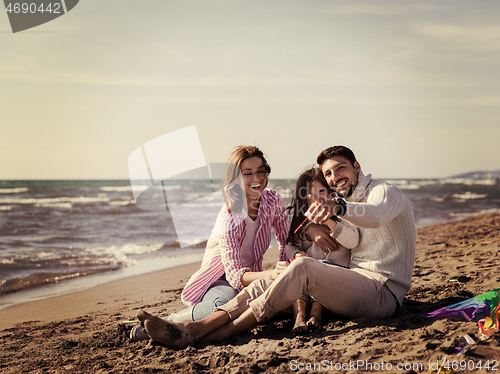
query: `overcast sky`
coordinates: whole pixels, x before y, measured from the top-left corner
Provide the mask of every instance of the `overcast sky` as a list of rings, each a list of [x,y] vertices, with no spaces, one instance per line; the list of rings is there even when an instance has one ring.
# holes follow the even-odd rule
[[[66,15],[38,27],[13,35],[5,12],[0,14],[0,179],[128,179],[128,156],[141,144],[175,130],[195,124],[207,162],[223,162],[234,145],[257,144],[267,155],[275,178],[294,178],[307,166],[314,163],[318,153],[328,146],[342,144],[353,148],[365,172],[380,178],[435,178],[471,171],[500,169],[500,1],[443,1],[227,0],[179,1],[83,0]]]

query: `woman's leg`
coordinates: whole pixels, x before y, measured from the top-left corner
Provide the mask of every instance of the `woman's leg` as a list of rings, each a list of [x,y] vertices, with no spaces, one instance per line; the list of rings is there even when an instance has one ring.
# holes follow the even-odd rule
[[[218,308],[211,314],[207,317],[197,321],[177,323],[170,322],[151,315],[141,310],[137,316],[147,333],[152,339],[169,347],[175,349],[181,349],[194,344],[201,340],[212,341],[221,339],[242,332],[255,325],[257,322],[253,314],[249,308],[249,302],[262,294],[268,288],[272,281],[265,279],[258,279],[245,288],[234,298],[224,305]]]
[[[137,315],[141,325],[150,337],[155,341],[173,349],[183,349],[190,345],[193,345],[205,336],[221,328],[231,322],[229,315],[223,311],[216,311],[209,316],[199,321],[175,323],[153,316],[144,311],[140,310]]]
[[[214,309],[225,304],[232,299],[238,294],[238,291],[233,288],[229,284],[226,280],[218,280],[213,283],[203,296],[201,301],[194,306],[192,310],[192,320],[195,321],[200,320],[211,315]]]
[[[237,319],[231,321],[210,333],[206,335],[200,340],[206,342],[219,341],[228,337],[240,334],[246,331],[257,324],[257,321],[254,315],[250,309],[246,309]],[[213,313],[220,312],[222,311],[217,311]]]
[[[229,284],[226,280],[217,280],[205,293],[200,303],[188,308],[176,312],[165,318],[165,320],[172,322],[187,322],[200,320],[211,315],[214,309],[225,304],[236,296],[239,293],[233,288]],[[144,331],[142,326],[137,325],[130,331],[130,339],[133,341],[137,341],[150,339],[150,336]]]

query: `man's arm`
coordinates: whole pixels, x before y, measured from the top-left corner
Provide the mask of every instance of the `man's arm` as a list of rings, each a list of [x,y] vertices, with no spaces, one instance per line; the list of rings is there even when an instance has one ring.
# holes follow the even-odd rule
[[[401,190],[394,186],[384,183],[382,183],[372,189],[369,194],[366,203],[347,203],[347,211],[343,218],[358,227],[373,228],[377,228],[386,225],[405,210],[408,202]]]
[[[396,187],[383,183],[371,189],[366,203],[350,202],[346,202],[345,213],[342,218],[356,226],[368,228],[375,228],[383,226],[392,220],[402,212],[406,208],[405,195]],[[313,196],[314,202],[308,211],[309,219],[317,224],[323,224],[327,222],[336,214],[341,210],[337,201],[330,199],[319,199]]]

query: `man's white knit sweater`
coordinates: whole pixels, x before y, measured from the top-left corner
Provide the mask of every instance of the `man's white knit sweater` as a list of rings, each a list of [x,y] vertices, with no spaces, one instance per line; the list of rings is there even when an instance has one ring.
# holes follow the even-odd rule
[[[365,176],[360,171],[357,185],[351,196],[347,198],[347,212],[342,218],[358,227],[360,232],[360,241],[358,246],[352,250],[350,268],[355,269],[367,276],[386,284],[401,305],[405,295],[410,288],[415,256],[416,234],[412,205],[408,198],[396,187],[387,183],[371,179],[371,175]]]

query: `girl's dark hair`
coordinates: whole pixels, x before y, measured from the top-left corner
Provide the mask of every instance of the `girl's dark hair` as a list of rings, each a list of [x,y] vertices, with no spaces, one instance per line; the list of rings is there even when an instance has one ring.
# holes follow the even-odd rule
[[[226,206],[228,212],[239,212],[243,209],[244,197],[244,193],[238,183],[238,177],[241,173],[240,167],[243,161],[254,156],[259,157],[262,161],[265,172],[269,175],[271,171],[271,169],[262,151],[257,146],[247,146],[243,145],[235,148],[231,153],[226,161],[225,177],[222,183],[223,185],[223,194]],[[268,180],[266,177],[266,187]]]
[[[291,205],[286,208],[292,213],[292,218],[288,235],[286,242],[293,245],[299,245],[301,241],[299,236],[300,232],[294,233],[294,232],[306,218],[305,214],[308,208],[307,200],[312,182],[316,180],[322,183],[330,191],[331,191],[321,171],[318,167],[313,167],[301,173],[296,182],[294,193],[292,197]]]

